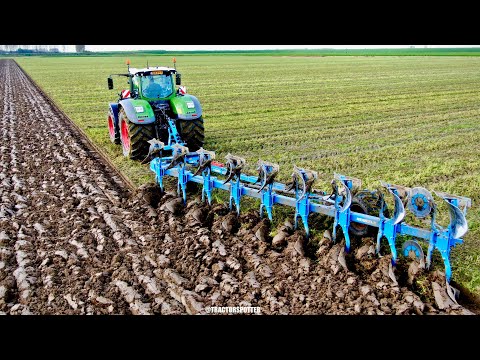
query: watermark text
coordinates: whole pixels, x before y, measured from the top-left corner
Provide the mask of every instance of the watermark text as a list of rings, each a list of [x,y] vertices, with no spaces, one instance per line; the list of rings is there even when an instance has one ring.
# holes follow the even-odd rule
[[[205,309],[206,313],[211,314],[261,314],[260,307],[246,307],[242,306],[232,307],[219,307],[213,306],[211,307],[205,307]]]

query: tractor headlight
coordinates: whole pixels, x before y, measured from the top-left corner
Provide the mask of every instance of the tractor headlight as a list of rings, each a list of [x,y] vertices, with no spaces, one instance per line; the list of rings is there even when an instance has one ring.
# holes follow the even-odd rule
[[[143,113],[144,111],[144,107],[142,106],[136,106],[135,109],[136,112],[139,113]]]
[[[191,109],[189,108],[195,108],[194,102],[188,102],[186,103],[187,107],[187,108]]]

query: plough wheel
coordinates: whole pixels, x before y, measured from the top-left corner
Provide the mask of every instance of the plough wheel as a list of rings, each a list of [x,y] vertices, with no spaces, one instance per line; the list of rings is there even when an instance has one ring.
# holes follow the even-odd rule
[[[411,254],[412,255],[419,260],[424,260],[425,256],[423,251],[419,243],[415,241],[409,240],[407,242],[406,240],[402,246],[402,251],[404,256],[409,258]]]

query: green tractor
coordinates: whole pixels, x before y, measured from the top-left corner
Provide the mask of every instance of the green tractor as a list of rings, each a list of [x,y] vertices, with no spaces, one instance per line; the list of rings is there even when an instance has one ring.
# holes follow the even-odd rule
[[[174,68],[162,67],[130,68],[130,62],[127,60],[128,73],[122,74],[111,74],[108,78],[108,89],[113,89],[113,75],[127,77],[129,88],[120,92],[117,102],[110,103],[107,120],[110,139],[113,143],[122,145],[123,155],[133,160],[142,160],[147,156],[150,145],[148,141],[155,138],[166,144],[183,143],[192,151],[200,149],[204,143],[204,129],[201,105],[196,97],[187,93],[185,87],[181,85],[181,75],[176,69],[176,63],[174,58]]]

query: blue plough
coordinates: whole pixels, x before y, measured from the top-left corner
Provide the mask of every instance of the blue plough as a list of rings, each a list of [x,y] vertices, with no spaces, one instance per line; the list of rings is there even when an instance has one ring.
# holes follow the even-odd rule
[[[310,232],[308,221],[309,213],[320,213],[334,218],[333,241],[337,241],[337,230],[340,226],[345,239],[345,250],[349,253],[351,245],[349,231],[350,223],[356,223],[378,228],[376,252],[380,254],[380,245],[382,238],[386,238],[392,255],[391,267],[395,267],[398,258],[396,239],[398,235],[408,235],[415,239],[403,242],[402,252],[405,256],[414,255],[423,262],[425,258],[422,248],[417,240],[428,242],[428,250],[426,258],[426,267],[430,268],[433,250],[437,249],[440,253],[444,263],[448,291],[451,297],[456,290],[449,286],[452,273],[450,259],[451,248],[463,242],[462,238],[468,230],[466,211],[471,205],[471,199],[440,192],[433,192],[445,202],[450,212],[450,224],[445,229],[436,223],[438,210],[431,193],[423,187],[410,188],[381,182],[380,193],[381,204],[378,217],[351,210],[352,192],[360,188],[361,180],[339,174],[334,174],[331,193],[313,189],[313,185],[318,177],[317,172],[294,166],[291,182],[285,184],[276,182],[275,178],[279,171],[279,165],[259,160],[257,169],[259,176],[251,176],[241,173],[246,164],[245,159],[229,154],[225,158],[226,164],[216,162],[214,152],[201,149],[191,153],[179,137],[173,124],[169,130],[170,135],[168,146],[156,139],[150,140],[150,152],[146,160],[150,161],[150,168],[156,175],[156,183],[164,190],[163,177],[168,176],[177,177],[177,192],[186,203],[186,188],[188,181],[202,184],[202,200],[212,204],[212,193],[214,189],[229,191],[229,209],[240,213],[242,196],[260,199],[260,216],[267,214],[268,219],[272,220],[272,209],[275,203],[295,208],[295,229],[301,219],[307,238]],[[431,217],[429,229],[409,225],[404,222],[407,207],[418,218]],[[385,196],[393,196],[394,208],[391,217],[387,216]],[[163,156],[164,151],[172,151],[168,156]]]

